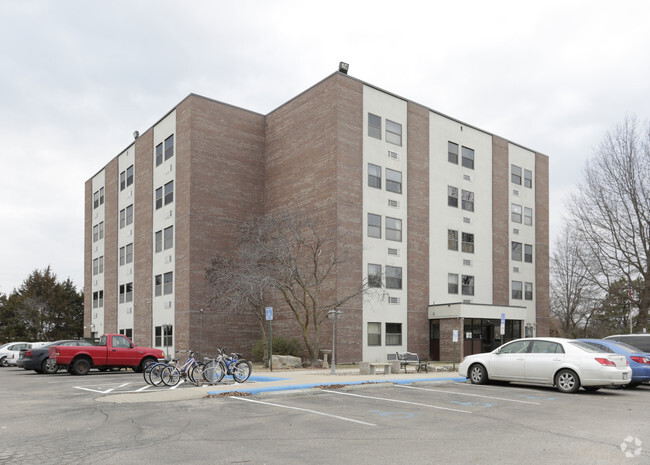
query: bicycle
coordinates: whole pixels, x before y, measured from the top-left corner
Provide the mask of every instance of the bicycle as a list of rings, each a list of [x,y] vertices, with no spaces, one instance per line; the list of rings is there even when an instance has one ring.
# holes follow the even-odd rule
[[[243,383],[249,378],[252,372],[252,365],[249,361],[242,358],[242,354],[237,353],[233,353],[229,356],[225,354],[225,348],[218,348],[219,356],[215,359],[213,359],[205,365],[202,376],[204,380],[211,384],[215,384],[221,381],[225,375],[231,375],[237,383]]]
[[[152,362],[147,364],[143,370],[143,377],[146,382],[154,386],[160,386],[163,382],[161,375],[162,371],[165,367],[169,366],[169,362]]]
[[[176,365],[169,365],[163,368],[160,374],[163,383],[168,386],[175,386],[179,383],[181,379],[188,380],[197,386],[200,384],[202,370],[195,358],[196,352],[191,350],[190,349],[188,358],[180,368]]]

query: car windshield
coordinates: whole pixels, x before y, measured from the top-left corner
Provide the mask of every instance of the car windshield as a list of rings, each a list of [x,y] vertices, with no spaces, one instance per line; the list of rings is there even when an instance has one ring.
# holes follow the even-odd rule
[[[569,341],[568,343],[573,346],[578,348],[586,352],[595,353],[603,353],[603,350],[592,345],[588,343],[580,341]]]

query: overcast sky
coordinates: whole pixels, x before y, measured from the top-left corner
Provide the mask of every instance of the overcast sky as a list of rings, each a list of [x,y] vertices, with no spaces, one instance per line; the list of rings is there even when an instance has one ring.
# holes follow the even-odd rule
[[[143,132],[191,92],[265,114],[337,70],[339,61],[350,63],[349,75],[550,156],[551,239],[559,233],[566,195],[581,177],[584,164],[607,131],[629,114],[646,121],[650,108],[650,2],[646,1],[412,1],[163,1],[78,1],[0,0],[0,293],[10,294],[35,270],[50,266],[61,281],[70,277],[80,290],[83,284],[84,183],[131,142],[134,129]]]

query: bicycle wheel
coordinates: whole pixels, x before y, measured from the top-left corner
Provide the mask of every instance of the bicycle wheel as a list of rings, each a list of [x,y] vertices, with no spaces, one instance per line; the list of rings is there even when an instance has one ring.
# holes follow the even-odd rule
[[[188,378],[191,382],[197,386],[199,386],[200,383],[202,378],[202,371],[199,365],[195,364],[188,368]]]
[[[152,368],[159,362],[149,362],[142,371],[144,380],[149,384],[151,384],[150,375]]]
[[[162,370],[169,366],[165,363],[155,363],[148,372],[148,383],[154,386],[159,386],[163,383],[162,376]]]
[[[206,364],[202,374],[203,379],[210,384],[213,385],[219,382],[224,378],[225,372],[225,367],[221,361],[212,360]]]
[[[245,382],[249,377],[252,371],[252,366],[250,362],[244,359],[240,359],[235,362],[235,365],[233,369],[231,369],[233,378],[236,382],[241,383]]]
[[[167,386],[175,386],[179,383],[181,378],[181,374],[177,367],[168,366],[162,369],[161,376],[162,382]]]

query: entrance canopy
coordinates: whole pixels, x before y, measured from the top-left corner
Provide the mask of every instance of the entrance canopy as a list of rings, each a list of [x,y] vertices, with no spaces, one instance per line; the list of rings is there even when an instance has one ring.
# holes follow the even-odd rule
[[[456,303],[436,304],[428,306],[428,317],[430,320],[451,318],[469,318],[492,319],[501,319],[501,315],[505,314],[505,320],[525,320],[527,308],[520,306],[504,306],[487,304],[465,303],[460,302]]]

